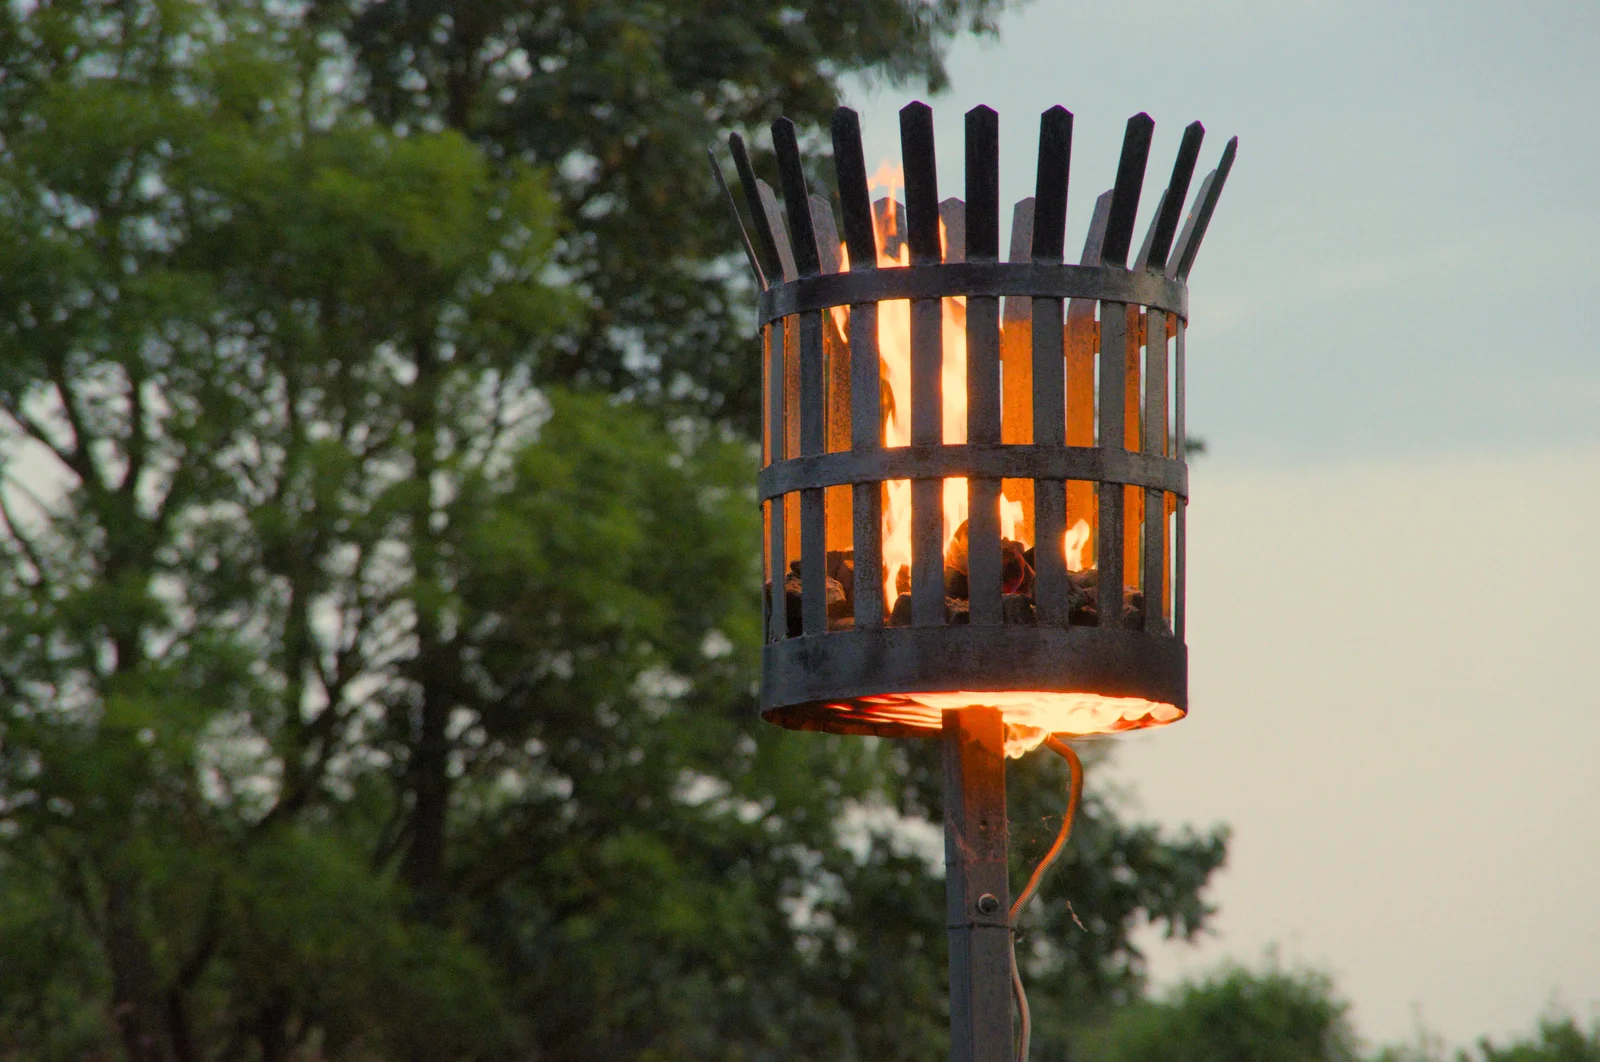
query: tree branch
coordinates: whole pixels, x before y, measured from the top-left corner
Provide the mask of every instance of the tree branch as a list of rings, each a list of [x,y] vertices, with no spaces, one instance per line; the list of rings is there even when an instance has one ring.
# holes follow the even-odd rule
[[[125,445],[127,466],[118,490],[131,510],[136,502],[136,493],[146,462],[148,440],[145,429],[145,410],[142,389],[144,383],[142,376],[125,367],[129,381],[129,433]]]
[[[0,481],[0,522],[4,523],[6,533],[17,542],[35,571],[37,577],[28,583],[29,589],[48,591],[46,571],[41,558],[33,543],[21,530],[12,512],[10,504],[6,498],[6,482]],[[24,486],[23,491],[32,494]]]
[[[59,351],[53,351],[45,360],[49,377],[56,390],[74,437],[74,446],[70,452],[56,451],[80,479],[86,489],[97,496],[104,492],[105,485],[92,454],[93,435],[88,430],[78,403],[77,395],[68,382],[65,358]]]

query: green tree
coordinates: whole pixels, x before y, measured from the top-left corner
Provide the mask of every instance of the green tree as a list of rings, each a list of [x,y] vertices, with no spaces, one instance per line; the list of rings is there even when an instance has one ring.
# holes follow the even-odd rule
[[[371,77],[374,26],[413,7],[322,11],[311,27],[282,5],[74,1],[0,10],[0,885],[0,1057],[145,1060],[335,1058],[919,1058],[942,1050],[944,932],[939,874],[893,824],[938,819],[933,747],[787,734],[759,723],[751,710],[759,599],[752,456],[743,437],[676,404],[638,402],[640,388],[734,416],[739,389],[714,372],[685,392],[670,367],[604,368],[624,350],[690,349],[697,310],[670,293],[700,275],[695,299],[735,298],[709,234],[652,273],[652,225],[693,227],[694,213],[637,198],[613,215],[570,191],[574,151],[525,151],[491,133],[564,114],[553,96],[497,126],[443,120],[414,99],[415,76]],[[1029,955],[1039,997],[1067,1002],[1136,991],[1139,971],[1128,933],[1145,916],[1188,934],[1204,921],[1200,890],[1223,856],[1220,837],[1168,839],[1091,799],[1080,830],[1094,857],[1074,858],[1059,881],[1092,931]],[[842,69],[926,72],[970,5],[901,3],[836,11],[854,30],[820,30],[770,95],[743,97],[764,63],[831,9],[685,9],[752,47],[726,85],[740,121],[798,94],[820,109]],[[571,29],[609,9],[636,48],[646,100],[608,81],[582,91],[632,101],[633,117],[605,133],[616,187],[705,188],[676,153],[721,112],[684,120],[669,149],[633,143],[653,107],[689,116],[723,59],[680,85],[693,33],[665,53],[637,27],[676,16],[640,3],[551,8],[568,61],[523,57],[531,70],[620,78]],[[583,271],[581,247],[635,262],[639,306]],[[1057,806],[1060,773],[1033,763],[1019,771],[1019,808]],[[419,64],[444,15],[431,9],[387,30]],[[516,101],[482,79],[471,113]],[[734,365],[734,338],[720,333],[705,355]],[[624,337],[617,320],[662,332]]]
[[[1117,1011],[1104,1028],[1083,1037],[1086,1055],[1100,1062],[1353,1062],[1360,1057],[1359,1045],[1348,1016],[1348,1004],[1338,997],[1329,978],[1310,970],[1285,970],[1273,962],[1258,972],[1230,965],[1203,979],[1183,984],[1163,999],[1138,1001]]]
[[[1475,1051],[1463,1051],[1458,1054],[1460,1062],[1568,1062],[1600,1062],[1600,1021],[1592,1022],[1586,1032],[1571,1014],[1557,1010],[1540,1019],[1535,1036],[1513,1040],[1501,1047],[1486,1037],[1477,1042]]]
[[[1571,1013],[1560,1007],[1553,1007],[1537,1021],[1534,1034],[1512,1038],[1500,1045],[1488,1037],[1480,1038],[1473,1047],[1454,1051],[1454,1062],[1600,1062],[1600,1020],[1592,1020],[1586,1031]],[[1375,1055],[1377,1062],[1443,1062],[1450,1054],[1439,1037],[1425,1030],[1419,1030],[1412,1042],[1385,1046]]]
[[[368,100],[385,122],[457,129],[502,157],[518,157],[549,168],[566,228],[555,253],[576,287],[585,293],[588,311],[538,367],[543,379],[585,383],[711,414],[753,438],[759,423],[760,365],[749,355],[750,287],[727,212],[708,177],[704,150],[731,129],[743,129],[759,145],[769,122],[784,113],[805,127],[826,126],[846,74],[902,85],[920,82],[936,90],[946,83],[943,52],[957,34],[994,34],[1006,0],[588,0],[582,3],[528,3],[523,0],[321,0],[317,16],[343,33],[362,73]]]
[[[262,11],[169,4],[61,4],[6,11],[0,57],[7,71],[0,171],[0,403],[8,415],[1,645],[7,707],[1,764],[9,879],[51,880],[69,908],[47,908],[16,931],[73,935],[66,953],[98,952],[104,973],[85,982],[71,963],[22,1010],[19,1047],[53,995],[98,984],[127,1058],[164,1059],[252,1049],[282,1058],[297,1040],[409,1044],[429,1058],[481,1051],[505,1026],[486,969],[457,932],[400,920],[410,901],[383,871],[407,826],[436,812],[415,766],[435,752],[438,706],[418,704],[417,662],[450,650],[438,629],[450,614],[448,552],[439,522],[476,506],[489,464],[506,461],[533,436],[503,411],[532,402],[521,366],[531,338],[558,326],[564,302],[536,281],[553,239],[551,203],[539,177],[521,165],[494,166],[453,132],[394,138],[342,103],[320,56]],[[401,816],[368,793],[387,770],[424,795]]]

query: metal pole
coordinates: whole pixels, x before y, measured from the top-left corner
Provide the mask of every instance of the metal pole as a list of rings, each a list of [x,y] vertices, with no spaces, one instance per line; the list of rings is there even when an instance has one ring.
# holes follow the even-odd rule
[[[999,709],[969,708],[942,712],[947,884],[947,920],[950,962],[951,1062],[1011,1062],[1013,1052],[1010,959],[1009,893],[1007,879],[1007,828],[1004,767],[1004,728]]]

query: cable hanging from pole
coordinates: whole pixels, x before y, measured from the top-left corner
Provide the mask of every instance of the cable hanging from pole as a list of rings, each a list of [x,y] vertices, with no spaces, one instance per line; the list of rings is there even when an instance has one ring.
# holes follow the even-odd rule
[[[1083,767],[1077,753],[1066,743],[1052,735],[1045,738],[1044,745],[1068,762],[1071,776],[1067,808],[1054,842],[1035,868],[1027,883],[1013,904],[1009,913],[1011,929],[1011,972],[1013,989],[1019,1013],[1020,1035],[1017,1047],[1017,1062],[1027,1062],[1031,1036],[1031,1016],[1016,956],[1015,942],[1017,921],[1024,908],[1037,892],[1044,876],[1063,850],[1070,834],[1076,811],[1081,799],[1083,787]]]

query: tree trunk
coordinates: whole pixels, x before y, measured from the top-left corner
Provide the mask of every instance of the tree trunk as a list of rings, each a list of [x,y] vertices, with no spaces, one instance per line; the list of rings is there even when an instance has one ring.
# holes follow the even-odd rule
[[[130,1062],[184,1062],[193,1052],[179,1052],[167,1020],[170,1010],[163,1004],[149,947],[138,927],[133,885],[125,877],[114,875],[108,879],[105,922],[107,951],[112,973],[112,1015]]]
[[[449,747],[446,731],[450,702],[429,681],[426,653],[421,675],[422,695],[421,717],[410,765],[413,805],[410,818],[409,843],[403,865],[403,875],[425,909],[442,889],[446,821],[450,789],[447,774]]]

